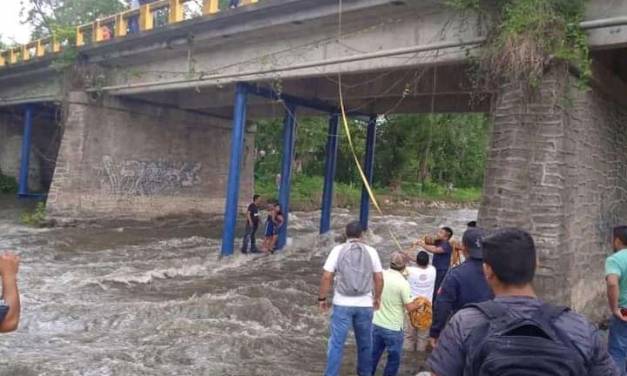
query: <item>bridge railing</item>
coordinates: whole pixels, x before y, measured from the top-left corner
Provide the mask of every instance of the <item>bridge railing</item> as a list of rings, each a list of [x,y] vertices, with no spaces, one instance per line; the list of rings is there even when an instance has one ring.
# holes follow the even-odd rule
[[[159,0],[142,6],[138,9],[127,10],[117,14],[97,19],[91,23],[77,26],[75,39],[71,41],[65,41],[57,40],[54,36],[41,39],[5,50],[0,52],[0,68],[61,52],[65,45],[72,44],[79,48],[89,45],[93,45],[111,40],[124,38],[131,32],[146,32],[156,28],[155,19],[160,18],[166,25],[185,21],[185,14],[184,10],[185,4],[195,0]],[[219,0],[202,0],[202,16],[214,15],[220,11]],[[240,7],[256,3],[260,0],[241,0]]]

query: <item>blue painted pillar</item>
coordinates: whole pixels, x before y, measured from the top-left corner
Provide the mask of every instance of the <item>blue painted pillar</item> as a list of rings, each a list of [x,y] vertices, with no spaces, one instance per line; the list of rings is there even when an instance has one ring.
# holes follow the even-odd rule
[[[289,202],[291,187],[292,165],[294,156],[295,140],[296,127],[295,114],[295,106],[288,103],[286,106],[286,112],[284,121],[283,140],[283,152],[282,159],[281,178],[279,194],[279,203],[284,216],[284,224],[282,230],[279,234],[277,245],[277,249],[281,249],[285,246],[287,238],[287,231],[289,211]]]
[[[369,120],[367,130],[364,172],[369,183],[371,185],[373,180],[374,164],[374,158],[376,138],[376,124],[377,116],[372,115]],[[362,189],[360,212],[360,221],[361,225],[364,230],[368,229],[369,210],[370,198],[365,185]]]
[[[320,225],[320,234],[325,234],[330,230],[331,224],[331,215],[333,200],[333,188],[337,162],[337,143],[338,129],[339,115],[338,113],[331,115],[329,122],[328,135],[326,149],[325,172]]]
[[[30,153],[31,149],[32,129],[32,112],[33,110],[32,105],[26,105],[24,109],[24,126],[22,143],[21,148],[21,156],[18,195],[20,197],[27,197],[29,194],[28,181],[29,175]]]
[[[240,169],[243,151],[246,119],[247,97],[247,92],[246,87],[241,82],[236,85],[233,119],[233,124],[229,170],[226,194],[226,200],[221,254],[224,256],[229,256],[233,254],[235,236],[235,232],[238,210],[239,191],[240,187]]]

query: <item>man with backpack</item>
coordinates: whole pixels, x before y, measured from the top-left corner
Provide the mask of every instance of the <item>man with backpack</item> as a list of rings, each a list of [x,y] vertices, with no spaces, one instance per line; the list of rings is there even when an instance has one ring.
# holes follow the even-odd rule
[[[440,334],[451,315],[470,303],[478,303],[492,299],[493,294],[485,278],[483,271],[483,254],[481,246],[481,238],[485,235],[484,231],[478,228],[469,228],[464,233],[462,239],[462,250],[465,260],[462,264],[449,271],[436,295],[436,301],[432,326],[429,333],[431,346],[434,347]]]
[[[536,268],[536,252],[533,240],[526,231],[510,228],[496,231],[482,239],[484,271],[488,283],[496,299],[481,303],[471,304],[454,315],[440,336],[438,345],[427,361],[434,374],[440,376],[492,376],[527,375],[578,376],[582,375],[597,376],[619,375],[617,368],[609,356],[596,328],[582,316],[564,307],[559,307],[544,303],[536,297],[532,284]]]
[[[612,315],[609,326],[609,352],[620,370],[623,374],[626,368],[627,348],[627,226],[619,226],[613,229],[612,245],[615,253],[606,259],[605,270],[608,301]]]
[[[327,361],[325,376],[338,376],[340,372],[345,342],[350,328],[353,328],[357,345],[357,375],[362,376],[370,376],[372,369],[372,327],[373,311],[379,309],[383,287],[383,279],[381,263],[376,250],[362,242],[362,228],[360,222],[354,221],[346,225],[346,232],[347,242],[333,248],[324,265],[320,286],[318,299],[321,311],[325,314],[330,307],[327,300],[329,291],[334,283],[333,310],[330,325],[330,337],[328,342]]]

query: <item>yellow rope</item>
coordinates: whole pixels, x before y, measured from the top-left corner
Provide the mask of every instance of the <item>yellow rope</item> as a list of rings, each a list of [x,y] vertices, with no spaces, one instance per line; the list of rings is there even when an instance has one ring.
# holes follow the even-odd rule
[[[338,78],[339,96],[340,108],[342,116],[342,121],[349,145],[352,155],[366,190],[374,206],[379,214],[383,216],[384,214],[376,198],[374,193],[362,168],[356,153],[348,123],[343,98],[341,73],[339,73]],[[390,235],[401,253],[404,251],[397,238],[388,226],[386,226]]]

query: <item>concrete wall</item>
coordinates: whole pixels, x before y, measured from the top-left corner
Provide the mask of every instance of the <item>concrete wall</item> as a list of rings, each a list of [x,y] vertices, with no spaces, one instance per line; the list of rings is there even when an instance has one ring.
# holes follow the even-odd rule
[[[121,217],[148,218],[172,214],[181,214],[192,211],[223,212],[231,133],[230,121],[200,114],[135,102],[105,98],[97,103],[89,100],[84,93],[72,92],[69,97],[64,133],[52,187],[49,193],[48,208],[51,217],[77,218],[94,217]],[[243,205],[253,193],[253,138],[249,133],[246,139],[245,156],[242,168],[242,189],[240,195]]]
[[[31,192],[46,192],[51,184],[60,137],[60,129],[54,117],[54,110],[44,109],[34,110],[32,142],[32,147],[30,155],[29,178],[29,188]],[[23,118],[18,108],[13,111],[0,114],[0,171],[7,176],[12,176],[17,179],[19,175],[21,158],[21,147],[23,135]]]
[[[536,285],[542,297],[568,305],[597,319],[606,312],[604,293],[604,259],[611,251],[609,243],[611,228],[627,218],[627,155],[625,148],[627,137],[627,114],[619,105],[604,97],[596,90],[583,92],[571,87],[566,73],[556,73],[542,83],[539,95],[527,103],[523,98],[523,91],[520,85],[504,86],[493,113],[494,124],[485,180],[484,197],[479,216],[481,226],[492,227],[517,226],[530,230],[539,249],[540,265]]]

